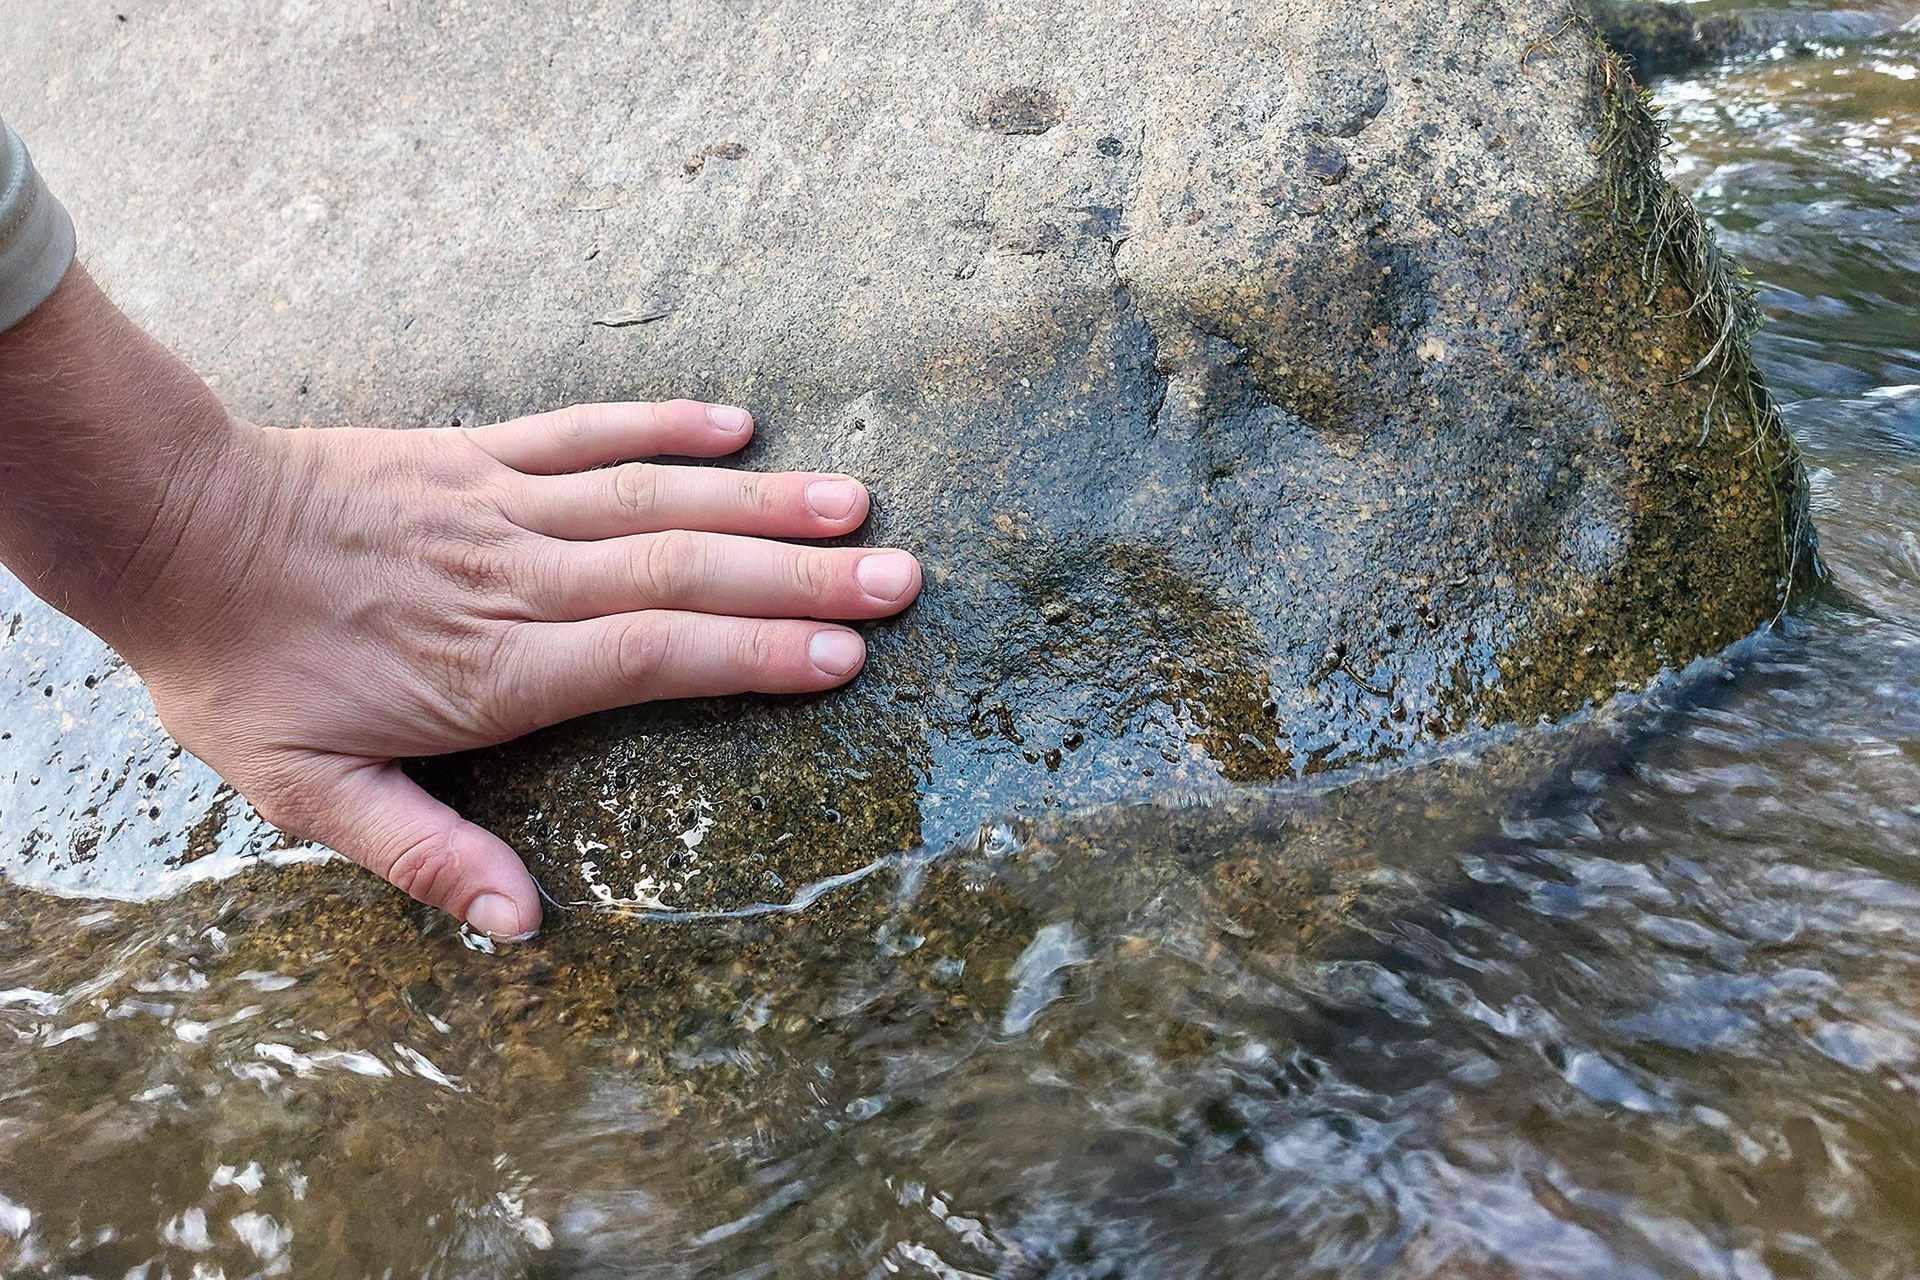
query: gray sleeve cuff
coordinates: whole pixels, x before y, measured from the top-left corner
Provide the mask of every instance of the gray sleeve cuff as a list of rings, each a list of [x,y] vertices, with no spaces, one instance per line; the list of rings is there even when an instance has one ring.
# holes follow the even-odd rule
[[[0,333],[11,327],[42,303],[63,279],[75,256],[75,232],[68,213],[47,189],[37,173],[19,136],[0,120]]]

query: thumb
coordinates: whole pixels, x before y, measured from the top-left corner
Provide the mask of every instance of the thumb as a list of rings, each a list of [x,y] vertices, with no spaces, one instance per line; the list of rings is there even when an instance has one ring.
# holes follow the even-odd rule
[[[538,893],[524,864],[508,845],[429,795],[393,761],[352,761],[327,781],[316,780],[302,804],[301,826],[306,834],[379,875],[419,901],[452,914],[477,932],[501,941],[526,939],[538,929],[542,916]]]

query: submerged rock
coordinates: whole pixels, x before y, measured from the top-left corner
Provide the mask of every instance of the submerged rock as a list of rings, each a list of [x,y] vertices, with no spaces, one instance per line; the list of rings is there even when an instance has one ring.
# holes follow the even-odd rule
[[[1658,130],[1622,69],[1579,22],[1478,0],[1373,8],[1291,1],[1182,19],[1135,0],[1056,10],[762,1],[744,6],[586,4],[474,13],[452,34],[420,19],[315,11],[293,27],[195,22],[184,6],[155,6],[158,63],[230,48],[273,50],[184,112],[159,81],[86,104],[61,80],[48,103],[101,132],[35,152],[97,245],[92,265],[251,415],[263,421],[389,421],[395,404],[420,404],[439,422],[498,418],[572,399],[688,394],[751,405],[761,426],[747,465],[845,470],[867,479],[877,501],[867,537],[918,551],[928,587],[906,618],[874,629],[868,674],[833,697],[653,706],[573,724],[503,749],[421,766],[431,786],[515,843],[558,903],[721,910],[773,898],[913,843],[947,844],[992,815],[1280,778],[1392,757],[1495,723],[1559,716],[1733,640],[1773,617],[1813,565],[1799,464],[1745,352],[1752,312],[1688,205],[1658,180]],[[204,199],[193,261],[238,265],[218,298],[152,258],[151,237]],[[165,139],[180,166],[127,183],[76,158]],[[282,323],[235,326],[223,306],[244,298]],[[64,36],[78,65],[104,58],[77,27]],[[260,252],[258,208],[278,209],[272,254]]]

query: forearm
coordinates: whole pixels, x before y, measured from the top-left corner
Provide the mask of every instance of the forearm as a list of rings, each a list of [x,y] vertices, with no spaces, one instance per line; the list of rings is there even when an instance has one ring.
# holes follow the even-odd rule
[[[138,622],[127,614],[142,605],[132,585],[154,580],[182,514],[190,511],[235,428],[223,408],[200,379],[129,320],[76,263],[48,298],[0,336],[0,561],[51,604],[118,643]]]

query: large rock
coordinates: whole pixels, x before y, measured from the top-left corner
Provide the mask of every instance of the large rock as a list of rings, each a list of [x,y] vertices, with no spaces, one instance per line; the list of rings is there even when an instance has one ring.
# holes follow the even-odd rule
[[[8,11],[35,37],[0,49],[0,95],[77,217],[93,269],[246,413],[273,422],[466,423],[580,399],[692,395],[752,405],[761,425],[748,465],[851,470],[877,495],[869,537],[920,552],[928,590],[905,620],[875,629],[869,673],[839,696],[639,708],[426,769],[436,788],[517,843],[558,902],[706,909],[772,899],[897,847],[954,840],[998,812],[1282,777],[1393,756],[1496,722],[1558,716],[1732,640],[1772,617],[1811,564],[1798,463],[1744,356],[1749,311],[1685,205],[1658,181],[1655,125],[1591,35],[1559,14],[1472,0],[1371,7],[1296,0],[1230,9],[1112,0],[1085,7],[788,2],[395,8],[144,5],[117,15],[47,0]],[[118,797],[143,776],[136,751],[80,798]]]

